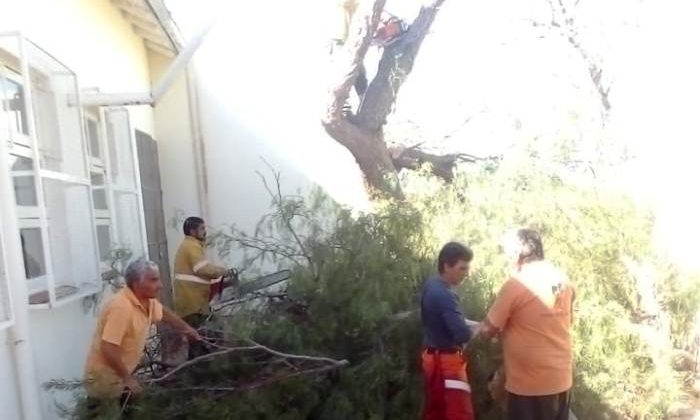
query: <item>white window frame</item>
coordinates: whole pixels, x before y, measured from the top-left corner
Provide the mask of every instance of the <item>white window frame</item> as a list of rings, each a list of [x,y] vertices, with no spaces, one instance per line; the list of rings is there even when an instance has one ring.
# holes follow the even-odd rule
[[[45,275],[27,281],[30,294],[46,290],[49,296],[49,302],[45,304],[30,304],[31,309],[50,309],[99,292],[100,255],[95,224],[91,223],[97,277],[90,284],[71,284],[78,288],[78,292],[57,300],[56,295],[56,280],[53,270],[53,263],[47,211],[45,200],[44,180],[48,179],[85,186],[88,193],[89,218],[95,221],[95,213],[90,178],[90,156],[86,139],[84,115],[80,102],[77,78],[74,73],[74,90],[77,95],[74,106],[76,107],[81,126],[79,131],[83,161],[83,172],[86,178],[66,173],[41,168],[40,144],[38,140],[33,95],[35,87],[35,73],[42,73],[30,67],[27,52],[28,41],[19,34],[15,34],[19,46],[20,80],[13,79],[22,85],[24,92],[24,103],[29,136],[12,136],[9,153],[33,159],[33,171],[22,171],[23,175],[33,173],[35,182],[38,212],[29,211],[22,206],[18,206],[18,228],[40,228],[44,255]],[[4,60],[0,60],[0,65],[9,70],[13,70]],[[19,147],[12,146],[22,146],[30,149],[18,153]],[[2,71],[5,77],[12,72]],[[68,67],[57,61],[68,71]]]
[[[17,217],[20,219],[36,219],[40,218],[40,212],[38,204],[39,202],[39,195],[43,193],[37,189],[36,174],[35,169],[24,171],[10,171],[11,178],[18,176],[32,176],[34,179],[35,192],[37,201],[37,206],[24,206],[16,205]],[[31,159],[33,163],[33,167],[36,168],[36,163],[31,149],[23,146],[20,147],[15,145],[9,152],[10,156],[14,155],[15,156]],[[13,201],[16,198],[12,197]]]
[[[108,204],[111,214],[112,226],[112,238],[115,243],[120,244],[125,243],[125,238],[120,237],[118,228],[120,221],[117,214],[116,193],[131,195],[136,198],[138,220],[141,236],[140,249],[131,249],[134,254],[148,256],[148,251],[143,200],[141,189],[138,155],[135,134],[131,125],[130,116],[127,109],[123,107],[106,107],[100,109],[100,117],[102,133],[102,154],[105,170],[105,183],[107,187],[108,199]],[[119,157],[114,161],[111,155],[113,150],[118,153],[123,150],[123,145],[114,144],[112,149],[108,143],[109,137],[107,131],[108,119],[106,115],[111,112],[126,112],[129,136],[129,146],[131,153],[130,159],[133,166],[132,170],[134,179],[132,188],[114,183],[113,176],[115,169],[119,175]],[[116,163],[117,167],[112,169],[112,162]]]
[[[41,221],[38,219],[18,219],[18,230],[27,229],[40,229],[42,237],[43,262],[45,269],[45,273],[41,276],[30,278],[26,278],[28,291],[30,295],[34,293],[39,292],[45,289],[44,285],[48,283],[49,262],[47,259],[47,248],[46,243],[43,243],[43,231],[41,231]],[[24,250],[22,250],[23,254]]]
[[[95,230],[97,239],[97,226],[109,225],[110,245],[110,249],[119,241],[118,237],[116,210],[112,187],[110,157],[107,141],[107,135],[104,112],[101,108],[95,113],[83,107],[83,112],[86,116],[85,120],[91,119],[97,124],[98,142],[99,143],[101,159],[99,161],[90,155],[91,163],[91,174],[98,173],[103,177],[103,186],[100,188],[104,190],[108,210],[100,210],[94,209],[95,215]],[[104,260],[99,255],[101,273],[108,271],[111,267],[107,267]],[[99,253],[99,240],[96,244]],[[86,138],[87,136],[87,123],[86,125]]]
[[[7,320],[0,320],[0,331],[8,328],[14,325],[15,321],[14,310],[14,304],[12,294],[12,290],[10,286],[10,280],[7,269],[8,266],[6,252],[6,244],[2,232],[0,232],[0,261],[2,264],[2,270],[0,270],[0,281],[3,283],[0,287],[6,287],[7,299],[9,307],[5,309],[9,315]],[[2,215],[0,215],[0,223],[6,223],[6,221],[2,220]]]

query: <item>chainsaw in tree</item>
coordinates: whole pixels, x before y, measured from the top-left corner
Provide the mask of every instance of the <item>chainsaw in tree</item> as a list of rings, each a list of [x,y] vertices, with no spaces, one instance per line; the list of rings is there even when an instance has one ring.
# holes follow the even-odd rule
[[[267,288],[287,280],[291,277],[291,271],[286,269],[262,276],[250,281],[241,281],[237,271],[234,269],[227,275],[222,278],[222,281],[212,285],[210,295],[211,306],[212,311],[216,311],[226,306],[229,306],[237,301],[243,299],[248,295],[253,295]]]

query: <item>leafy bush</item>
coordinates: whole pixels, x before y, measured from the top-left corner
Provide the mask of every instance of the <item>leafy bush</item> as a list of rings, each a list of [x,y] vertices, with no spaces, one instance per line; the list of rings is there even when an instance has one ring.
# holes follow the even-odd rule
[[[444,185],[424,174],[405,178],[407,202],[377,204],[375,212],[357,216],[317,193],[308,198],[288,197],[271,188],[272,210],[253,233],[243,233],[233,226],[221,229],[212,236],[213,246],[224,256],[244,251],[246,264],[293,267],[286,298],[279,302],[257,302],[220,319],[217,324],[227,336],[246,337],[285,352],[326,356],[350,361],[349,366],[334,372],[276,380],[264,386],[217,394],[200,389],[225,384],[250,384],[288,369],[270,360],[261,361],[251,356],[231,355],[194,367],[178,377],[178,386],[196,385],[199,390],[177,391],[167,387],[152,387],[139,406],[140,418],[167,418],[324,419],[415,419],[422,408],[422,386],[418,361],[422,336],[418,316],[396,316],[417,310],[421,281],[435,270],[434,257],[441,244],[454,238],[469,244],[475,251],[472,276],[459,289],[467,317],[481,320],[505,276],[505,263],[498,244],[506,228],[527,225],[542,231],[546,256],[567,271],[577,288],[575,339],[576,373],[573,410],[582,418],[660,418],[682,395],[682,377],[671,368],[671,348],[685,343],[698,303],[698,283],[679,275],[654,253],[651,215],[635,206],[631,199],[567,180],[560,174],[506,162],[498,169],[486,168],[461,174],[452,185]],[[497,344],[479,341],[472,345],[470,374],[479,418],[498,418],[500,409],[485,397],[486,376],[501,363]],[[650,267],[651,290],[641,290],[630,265]],[[661,311],[649,318],[648,295]]]

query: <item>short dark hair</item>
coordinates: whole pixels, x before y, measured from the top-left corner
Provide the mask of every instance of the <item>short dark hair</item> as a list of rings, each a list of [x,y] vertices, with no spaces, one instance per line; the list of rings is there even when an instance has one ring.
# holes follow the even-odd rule
[[[517,232],[517,237],[521,246],[519,257],[519,263],[525,263],[535,261],[544,260],[544,255],[543,246],[540,234],[533,229],[519,229]]]
[[[463,244],[456,242],[449,242],[442,247],[438,257],[438,269],[439,273],[443,273],[446,265],[452,267],[459,261],[471,262],[473,258],[473,251]]]
[[[200,228],[198,227],[204,224],[204,221],[201,217],[191,216],[186,219],[183,224],[183,232],[186,236],[190,235],[190,231]]]

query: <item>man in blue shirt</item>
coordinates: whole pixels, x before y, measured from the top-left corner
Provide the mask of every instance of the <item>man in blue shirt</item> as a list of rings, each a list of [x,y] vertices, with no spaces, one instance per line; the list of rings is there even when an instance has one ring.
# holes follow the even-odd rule
[[[471,398],[471,392],[467,376],[467,364],[462,350],[471,337],[471,332],[459,307],[457,295],[453,289],[463,281],[468,275],[473,253],[468,247],[456,242],[450,242],[443,247],[438,256],[438,275],[427,280],[423,289],[421,303],[421,314],[424,333],[424,349],[422,353],[422,362],[425,384],[425,398],[423,420],[474,420]]]

